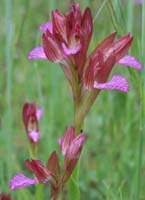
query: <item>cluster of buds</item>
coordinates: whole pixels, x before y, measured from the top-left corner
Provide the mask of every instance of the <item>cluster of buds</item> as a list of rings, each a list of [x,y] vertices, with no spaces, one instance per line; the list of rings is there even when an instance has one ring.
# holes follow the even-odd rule
[[[35,175],[35,178],[30,178],[21,173],[16,175],[11,179],[10,184],[10,189],[13,190],[20,188],[26,187],[34,184],[41,183],[43,184],[49,181],[51,189],[51,194],[53,199],[56,199],[58,194],[70,177],[75,167],[80,156],[81,151],[84,143],[86,139],[86,136],[82,132],[77,136],[75,136],[75,129],[74,127],[70,127],[65,131],[63,136],[59,139],[59,143],[62,155],[64,156],[64,161],[62,169],[60,169],[59,160],[56,151],[53,151],[48,160],[45,166],[43,165],[41,161],[32,159],[30,160],[26,160],[25,163],[26,167]]]

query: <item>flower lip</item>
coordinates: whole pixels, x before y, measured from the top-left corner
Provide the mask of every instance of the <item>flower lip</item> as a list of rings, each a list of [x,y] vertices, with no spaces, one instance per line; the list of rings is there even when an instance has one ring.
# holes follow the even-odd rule
[[[48,29],[52,34],[53,32],[53,23],[51,22],[46,22],[46,23],[39,26],[40,27],[38,28],[44,32],[46,32]]]
[[[46,56],[44,50],[42,46],[38,46],[34,48],[29,52],[29,53],[27,57],[29,59],[44,59],[44,60],[48,58]]]
[[[62,43],[62,47],[65,54],[65,55],[69,55],[78,53],[79,52],[81,48],[81,44],[80,44],[77,46],[73,48],[69,48],[64,44],[66,43]]]
[[[118,75],[114,75],[110,81],[105,83],[97,83],[95,80],[94,84],[94,88],[102,90],[104,89],[105,90],[119,90],[123,92],[127,92],[129,89],[129,85],[125,78],[122,76]]]
[[[123,57],[118,61],[118,64],[120,64],[135,68],[138,70],[142,70],[143,67],[142,67],[141,63],[137,60],[136,59],[136,58],[130,55],[127,55]]]
[[[40,132],[38,131],[32,130],[28,132],[28,135],[34,143],[37,143],[39,140],[40,136]]]
[[[31,178],[27,177],[23,174],[17,174],[11,179],[9,187],[11,190],[15,190],[16,189],[25,187],[38,183],[38,180],[35,178]]]

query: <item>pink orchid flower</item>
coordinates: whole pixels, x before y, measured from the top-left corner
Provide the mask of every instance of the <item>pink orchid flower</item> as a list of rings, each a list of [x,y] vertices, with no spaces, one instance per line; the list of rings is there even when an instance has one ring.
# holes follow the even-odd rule
[[[79,135],[75,136],[75,128],[73,127],[69,127],[69,128],[65,130],[64,135],[59,140],[59,141],[61,152],[64,157],[64,164],[63,169],[64,175],[62,179],[63,184],[64,183],[68,180],[74,169],[80,156],[83,146],[84,142],[86,141],[86,137],[84,133],[81,132]]]
[[[36,107],[35,103],[25,103],[23,107],[23,120],[24,124],[28,137],[29,138],[31,142],[36,143],[37,143],[40,137],[40,133],[38,125],[38,121],[39,121],[43,113],[43,109],[37,108]]]
[[[72,88],[74,98],[76,97],[74,82],[77,82],[79,88],[80,88],[81,92],[80,96],[85,93],[86,90],[90,90],[94,89],[101,90],[120,90],[124,92],[128,91],[129,85],[125,78],[119,75],[114,75],[111,80],[107,82],[110,74],[115,64],[119,64],[135,68],[138,70],[142,70],[142,65],[132,56],[127,54],[129,48],[130,48],[133,38],[129,33],[122,37],[117,40],[115,40],[116,33],[113,33],[106,38],[99,44],[97,46],[89,56],[87,56],[87,53],[91,38],[92,34],[93,26],[91,12],[89,8],[86,8],[83,15],[81,11],[78,3],[73,3],[71,9],[69,13],[62,15],[58,10],[52,11],[52,21],[44,24],[39,27],[43,32],[42,38],[43,44],[42,46],[39,46],[31,50],[28,56],[28,59],[47,59],[52,62],[56,62],[60,63],[63,70]]]
[[[13,190],[26,187],[39,183],[43,184],[47,182],[49,182],[53,188],[54,188],[57,183],[57,180],[59,176],[60,170],[59,172],[59,167],[58,158],[56,153],[54,150],[50,156],[47,162],[46,166],[45,166],[38,160],[26,160],[25,162],[26,166],[35,176],[35,178],[30,178],[21,173],[14,175],[10,181],[10,185],[9,186],[11,190]]]

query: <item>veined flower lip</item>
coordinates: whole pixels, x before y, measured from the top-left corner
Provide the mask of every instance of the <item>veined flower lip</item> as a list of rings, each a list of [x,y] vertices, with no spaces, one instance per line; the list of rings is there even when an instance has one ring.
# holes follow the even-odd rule
[[[44,32],[46,32],[48,29],[52,34],[53,32],[53,24],[50,20],[49,22],[46,22],[46,23],[39,26],[39,29],[43,31]]]
[[[114,75],[110,81],[105,83],[97,83],[95,80],[94,84],[94,88],[101,90],[119,90],[123,92],[127,92],[129,89],[129,85],[125,78],[122,76],[118,75]]]
[[[27,57],[29,59],[43,59],[41,60],[46,59],[47,59],[46,54],[45,54],[43,46],[38,46],[34,48],[33,48],[29,53]]]
[[[17,174],[14,176],[13,177],[10,182],[9,188],[12,190],[13,190],[25,187],[38,183],[38,180],[35,178],[29,178],[27,177],[23,174]]]

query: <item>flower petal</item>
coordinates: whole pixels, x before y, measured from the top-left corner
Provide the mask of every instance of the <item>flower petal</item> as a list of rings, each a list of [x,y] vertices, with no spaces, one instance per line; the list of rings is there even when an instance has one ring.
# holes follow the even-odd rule
[[[25,162],[26,167],[32,172],[34,173],[40,183],[45,183],[45,182],[50,180],[51,178],[51,172],[43,165],[41,161],[37,160],[28,160],[28,158]]]
[[[62,143],[62,138],[58,138],[58,139],[57,141],[60,146]]]
[[[74,127],[70,127],[66,129],[63,135],[59,140],[59,142],[61,150],[62,155],[65,156],[69,148],[72,141],[74,140],[75,136],[75,128]]]
[[[53,35],[51,38],[49,31],[47,31],[44,35],[44,32],[42,37],[43,43],[43,45],[44,51],[49,61],[57,63],[57,62],[61,62],[64,58],[64,53],[62,49],[62,47],[61,49],[58,42],[54,37]],[[49,33],[49,37],[48,35]]]
[[[93,26],[92,20],[92,16],[91,13],[90,8],[87,7],[84,12],[82,20],[82,26],[83,36],[82,36],[84,41],[83,48],[83,49],[86,53],[87,50],[91,39]]]
[[[62,182],[64,183],[68,180],[76,165],[82,150],[83,146],[84,143],[86,139],[86,135],[83,135],[85,134],[81,132],[81,133],[74,138],[71,142],[69,146],[65,156],[64,163],[63,172],[65,173],[65,177],[64,175],[63,178]]]
[[[36,115],[38,122],[42,116],[42,115],[44,111],[44,109],[38,108],[36,111]]]
[[[66,43],[62,43],[62,47],[64,51],[64,52],[66,55],[75,54],[79,52],[81,48],[81,44],[80,44],[74,48],[68,49],[70,48],[66,48],[68,47],[64,44]]]
[[[27,58],[30,59],[47,59],[47,58],[45,54],[44,50],[42,46],[38,46],[34,48],[29,52],[29,53]]]
[[[59,11],[60,10],[54,10],[53,12],[52,10],[52,15],[53,31],[54,35],[56,35],[57,39],[60,40],[65,40],[63,41],[67,42],[67,38],[66,25],[66,17],[62,15]]]
[[[58,178],[60,174],[60,170],[59,161],[56,151],[53,151],[50,156],[47,162],[46,167],[49,171],[51,171],[52,174],[57,178]]]
[[[31,178],[24,176],[26,175],[21,174],[16,174],[10,181],[10,183],[9,187],[11,190],[15,190],[16,189],[25,187],[38,183],[38,180],[35,178]]]
[[[30,138],[31,138],[33,142],[37,143],[40,137],[40,132],[38,131],[33,130],[28,133],[28,134]]]
[[[118,61],[119,64],[126,65],[130,67],[136,68],[137,70],[141,70],[142,68],[142,67],[141,63],[137,60],[136,59],[136,58],[130,55],[127,55],[125,56]]]
[[[91,57],[96,57],[96,55],[98,52],[98,50],[103,50],[114,41],[116,34],[116,32],[114,32],[108,36],[102,41],[101,41],[93,51],[90,56]]]
[[[114,75],[110,81],[105,83],[99,83],[95,82],[94,84],[94,88],[98,89],[111,90],[119,90],[123,92],[127,92],[129,88],[129,84],[128,83],[124,77],[118,75]]]
[[[51,21],[50,22],[46,22],[46,23],[39,26],[39,29],[45,32],[47,29],[52,33],[53,31],[53,25]]]
[[[104,53],[106,58],[108,58],[111,54],[115,55],[116,59],[116,62],[118,62],[118,60],[119,60],[124,56],[127,54],[129,48],[130,48],[133,38],[130,34],[129,32],[128,34],[127,34],[122,37],[118,39],[112,43],[107,47],[105,48]]]

